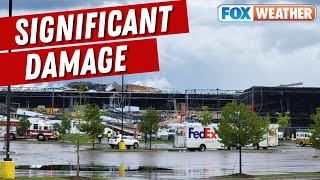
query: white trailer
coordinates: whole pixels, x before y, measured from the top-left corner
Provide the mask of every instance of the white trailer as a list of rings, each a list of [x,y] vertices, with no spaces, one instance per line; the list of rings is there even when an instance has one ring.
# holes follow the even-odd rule
[[[186,148],[190,151],[196,151],[194,150],[204,151],[207,149],[224,149],[224,144],[220,143],[220,139],[215,131],[218,127],[217,124],[212,124],[208,126],[203,126],[199,123],[190,123],[188,124],[183,125],[185,126],[177,127],[176,130],[174,146],[175,147]]]

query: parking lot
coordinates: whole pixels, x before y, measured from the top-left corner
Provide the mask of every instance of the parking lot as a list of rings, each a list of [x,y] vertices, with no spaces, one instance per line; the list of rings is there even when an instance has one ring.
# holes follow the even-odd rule
[[[238,160],[239,158],[237,150],[207,150],[204,152],[195,151],[191,152],[184,150],[174,150],[171,143],[158,143],[153,145],[158,149],[153,151],[145,151],[146,144],[142,143],[138,150],[132,150],[122,151],[107,149],[107,144],[101,145],[105,149],[95,151],[89,150],[90,146],[86,146],[82,148],[80,162],[84,165],[92,165],[108,167],[117,167],[123,165],[128,169],[134,170],[126,173],[126,177],[146,178],[148,176],[169,178],[174,175],[175,179],[189,179],[202,177],[205,178],[216,176],[226,175],[238,172]],[[250,148],[243,150],[243,172],[251,175],[266,174],[293,173],[300,172],[318,172],[320,168],[320,152],[309,147],[301,147],[290,141],[280,143],[283,144],[275,148],[271,148],[267,150],[254,150]],[[42,165],[76,165],[76,154],[73,145],[62,143],[44,143],[20,141],[13,141],[11,145],[12,153],[11,155],[17,166],[22,165],[33,165],[34,167]],[[55,175],[60,176],[64,174],[73,174],[73,171],[61,171],[25,170],[17,169],[17,176],[53,176]],[[112,168],[101,173],[93,172],[82,172],[84,176],[87,174],[96,176],[117,178],[120,175]],[[169,171],[156,171],[148,173],[144,172],[134,171],[135,167],[143,166],[164,168]],[[5,156],[3,151],[2,157]]]

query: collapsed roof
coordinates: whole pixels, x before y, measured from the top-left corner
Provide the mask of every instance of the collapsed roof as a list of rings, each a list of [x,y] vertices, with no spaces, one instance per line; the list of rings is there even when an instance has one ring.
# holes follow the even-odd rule
[[[0,103],[0,114],[2,115],[6,115],[7,113],[7,108],[6,104]],[[11,109],[11,113],[14,112],[18,111],[14,108],[12,107],[9,109]]]
[[[109,83],[101,83],[81,82],[72,82],[67,85],[67,87],[73,89],[73,90],[88,91],[95,92],[93,91],[100,92],[121,92],[122,90],[122,85],[115,82]],[[151,92],[149,93],[161,92],[159,89],[151,87],[137,85],[131,84],[125,84],[124,87],[124,91],[127,92]]]

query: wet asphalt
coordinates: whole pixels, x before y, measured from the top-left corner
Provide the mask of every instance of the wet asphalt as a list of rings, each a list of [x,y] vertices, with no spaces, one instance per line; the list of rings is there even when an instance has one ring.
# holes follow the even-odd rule
[[[101,166],[116,167],[107,171],[93,172],[83,171],[80,175],[87,176],[108,177],[112,179],[207,179],[214,176],[221,176],[239,172],[239,155],[238,150],[208,150],[204,152],[189,152],[185,150],[167,151],[173,148],[171,143],[159,143],[152,146],[160,150],[154,151],[143,151],[146,145],[141,143],[140,152],[117,152],[108,152],[106,141],[102,144],[97,146],[104,149],[98,151],[86,150],[91,146],[83,146],[80,155],[80,163],[83,164]],[[312,148],[308,146],[304,147],[297,145],[290,141],[286,141],[280,146],[266,150],[254,150],[250,148],[243,150],[242,160],[243,164],[242,169],[244,173],[253,175],[266,174],[281,174],[301,172],[319,172],[320,166],[320,151]],[[15,161],[17,166],[24,165],[31,165],[35,167],[43,165],[76,165],[76,155],[74,146],[67,144],[53,142],[37,143],[26,141],[13,141],[11,144],[11,157]],[[16,169],[16,177],[51,176],[70,176],[75,175],[75,171],[56,171],[31,169],[28,170]],[[140,166],[148,166],[171,169],[164,171],[155,171],[151,172],[139,171],[135,170]],[[133,171],[120,172],[116,171],[117,167],[123,164],[126,169]],[[4,150],[2,150],[1,157],[5,157]]]

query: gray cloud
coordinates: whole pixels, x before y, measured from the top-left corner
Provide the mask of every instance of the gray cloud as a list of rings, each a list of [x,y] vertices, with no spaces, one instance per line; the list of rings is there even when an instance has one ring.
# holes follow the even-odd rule
[[[264,40],[265,43],[262,46],[267,50],[269,50],[273,48],[276,48],[282,52],[280,53],[289,53],[297,50],[303,48],[311,47],[315,45],[319,45],[320,34],[316,27],[308,29],[304,28],[300,28],[295,26],[291,27],[291,29],[289,25],[289,27],[275,28],[271,28],[267,31],[263,32]],[[314,26],[311,24],[304,24],[304,26]]]

